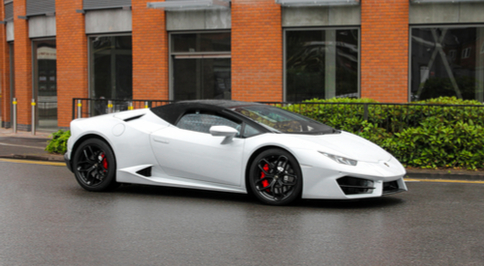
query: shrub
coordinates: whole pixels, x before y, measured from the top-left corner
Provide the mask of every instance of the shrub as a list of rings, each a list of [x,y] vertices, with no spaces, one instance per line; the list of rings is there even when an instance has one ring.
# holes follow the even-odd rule
[[[285,109],[299,113],[339,129],[345,130],[361,136],[379,145],[391,153],[406,166],[426,168],[436,168],[440,167],[476,169],[484,167],[484,111],[482,103],[471,100],[460,100],[453,97],[442,97],[418,102],[418,104],[392,105],[379,104],[375,101],[368,99],[332,99],[328,100],[312,99],[300,104],[295,104],[284,107]],[[481,107],[451,106],[451,105],[480,105]]]
[[[47,146],[45,150],[51,153],[64,154],[67,150],[67,140],[69,139],[70,135],[70,131],[58,130],[58,131],[52,134],[51,135],[52,139],[48,141]]]

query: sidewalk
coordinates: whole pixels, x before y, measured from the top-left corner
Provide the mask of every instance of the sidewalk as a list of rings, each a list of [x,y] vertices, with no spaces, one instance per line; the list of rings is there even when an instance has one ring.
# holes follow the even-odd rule
[[[49,161],[64,162],[63,155],[51,154],[44,150],[50,137],[48,136],[53,132],[37,132],[33,136],[31,132],[19,131],[14,134],[12,129],[0,128],[0,158],[8,158],[34,160]],[[408,168],[406,178],[433,179],[466,180],[484,181],[484,171],[451,170],[419,169],[412,169]]]
[[[36,160],[49,161],[64,162],[63,155],[53,154],[48,153],[45,148],[52,132],[37,132],[33,136],[31,132],[21,131],[17,131],[17,133],[13,133],[13,129],[0,128],[0,158],[10,158],[19,159]]]

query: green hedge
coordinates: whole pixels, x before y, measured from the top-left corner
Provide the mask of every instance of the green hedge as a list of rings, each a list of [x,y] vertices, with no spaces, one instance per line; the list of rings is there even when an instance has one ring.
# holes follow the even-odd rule
[[[67,140],[69,139],[70,135],[70,131],[59,130],[56,132],[51,134],[52,139],[48,141],[47,145],[45,149],[47,151],[51,153],[64,154],[67,150]]]
[[[336,128],[357,134],[379,145],[391,153],[406,166],[425,168],[451,168],[484,169],[484,108],[481,102],[466,100],[459,100],[453,97],[441,97],[420,102],[405,105],[381,105],[371,99],[335,99],[325,100],[315,99],[306,101],[301,104],[290,105],[282,108],[307,116]],[[449,106],[452,105],[477,105],[481,107],[459,106]],[[367,115],[365,108],[367,103]]]

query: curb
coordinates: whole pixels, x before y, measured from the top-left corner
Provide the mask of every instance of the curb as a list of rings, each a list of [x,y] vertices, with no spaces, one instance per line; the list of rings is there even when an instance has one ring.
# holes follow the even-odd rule
[[[43,161],[58,162],[63,162],[64,164],[64,157],[61,155],[52,155],[48,156],[38,155],[26,155],[12,154],[14,155],[6,156],[0,156],[0,158],[14,159],[29,160]]]
[[[409,170],[404,177],[405,178],[427,179],[434,179],[455,180],[459,180],[480,181],[484,181],[483,174],[483,173],[472,174],[456,173],[437,173],[421,172],[421,173],[415,170],[411,172]]]

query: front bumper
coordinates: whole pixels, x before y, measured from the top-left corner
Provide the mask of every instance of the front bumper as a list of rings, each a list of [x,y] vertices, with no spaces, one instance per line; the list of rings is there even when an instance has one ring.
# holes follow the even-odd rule
[[[68,156],[68,153],[66,153],[64,154],[64,158],[67,168],[72,172],[73,172],[72,165],[71,166],[71,161]]]
[[[303,190],[302,197],[310,199],[354,199],[380,197],[406,191],[408,190],[403,178],[406,173],[402,165],[395,159],[393,158],[385,164],[383,162],[373,163],[360,162],[357,167],[353,166],[337,165],[339,167],[330,168],[322,167],[302,166],[302,173],[304,177]]]

